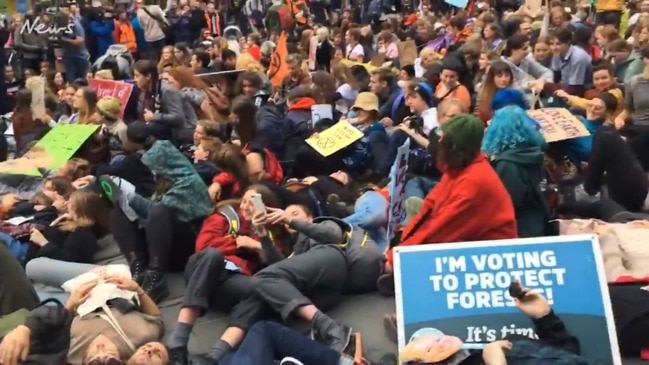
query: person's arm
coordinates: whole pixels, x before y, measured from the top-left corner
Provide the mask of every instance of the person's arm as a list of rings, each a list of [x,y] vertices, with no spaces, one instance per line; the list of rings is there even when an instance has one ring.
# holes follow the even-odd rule
[[[258,180],[262,180],[265,172],[265,168],[264,159],[260,152],[256,152],[251,151],[246,155],[246,159],[248,171],[248,176],[257,178]]]
[[[578,340],[575,336],[568,332],[563,321],[552,311],[550,313],[538,319],[533,319],[536,334],[538,335],[540,341],[547,344],[576,354],[580,355],[580,344]]]
[[[567,99],[568,103],[570,106],[578,108],[582,110],[586,110],[587,109],[589,100],[581,97],[572,95],[568,95]]]
[[[142,288],[139,286],[136,292],[140,303],[140,312],[147,315],[156,316],[160,316],[161,314],[159,307],[156,304]]]
[[[339,225],[332,221],[326,221],[315,223],[292,219],[289,223],[289,227],[322,244],[337,244],[342,242],[344,237],[343,231]]]
[[[269,266],[284,259],[283,255],[279,252],[275,246],[275,244],[268,233],[265,230],[260,236],[260,241],[262,248],[260,253],[260,257],[264,266]]]
[[[183,108],[182,94],[178,91],[169,87],[163,87],[161,91],[161,99],[165,112],[158,111],[154,114],[152,122],[163,124],[172,128],[179,128],[183,127],[185,118]]]
[[[48,242],[43,245],[38,252],[37,256],[42,257],[46,257],[67,262],[92,263],[93,256],[97,251],[99,247],[97,239],[89,227],[80,227],[69,233],[63,242],[59,244]]]
[[[539,63],[535,59],[530,57],[525,59],[525,62],[528,63],[528,72],[535,80],[541,79],[547,82],[553,82],[554,78],[553,70],[547,68]]]

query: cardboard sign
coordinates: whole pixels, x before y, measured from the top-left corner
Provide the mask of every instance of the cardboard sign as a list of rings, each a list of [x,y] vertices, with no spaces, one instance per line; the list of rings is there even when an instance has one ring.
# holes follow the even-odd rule
[[[95,90],[99,99],[109,96],[115,97],[120,100],[120,110],[119,115],[121,119],[123,117],[125,108],[127,104],[133,89],[133,85],[129,83],[118,81],[109,80],[89,79],[89,86]]]
[[[536,334],[532,320],[517,308],[508,291],[510,283],[518,278],[523,286],[540,292],[571,333],[580,341],[582,355],[593,362],[622,365],[600,247],[595,235],[561,236],[491,241],[454,243],[396,247],[394,261],[396,302],[399,330],[399,349],[403,349],[408,338],[421,329],[435,328],[448,335],[459,337],[466,344],[488,343],[515,334],[535,338]]]
[[[324,157],[327,157],[359,140],[364,136],[362,132],[346,121],[340,121],[333,126],[319,134],[311,137],[306,140],[308,144]]]
[[[58,124],[52,129],[21,158],[7,161],[0,164],[0,172],[7,173],[21,174],[32,176],[42,176],[38,169],[41,168],[52,170],[57,169],[71,158],[83,144],[99,127],[98,125]]]
[[[414,40],[410,40],[406,41],[402,41],[397,43],[399,54],[399,63],[401,67],[406,66],[404,65],[414,64],[415,60],[418,56],[417,48],[416,44]]]
[[[397,154],[394,162],[391,168],[389,178],[389,206],[388,215],[387,238],[389,242],[394,236],[397,226],[404,221],[406,213],[405,210],[405,197],[406,173],[408,166],[408,160],[410,148],[410,138],[401,146],[397,150]]]
[[[31,106],[33,117],[36,119],[41,119],[46,114],[45,101],[45,79],[39,76],[32,76],[26,80],[25,87],[31,91],[32,97],[32,102]]]
[[[322,119],[333,119],[333,107],[329,104],[316,104],[311,106],[311,117],[312,117],[311,121],[313,125],[314,125]]]
[[[541,127],[541,132],[545,139],[548,143],[582,137],[591,135],[582,122],[565,108],[543,108],[541,109],[528,111],[528,115],[537,121]]]

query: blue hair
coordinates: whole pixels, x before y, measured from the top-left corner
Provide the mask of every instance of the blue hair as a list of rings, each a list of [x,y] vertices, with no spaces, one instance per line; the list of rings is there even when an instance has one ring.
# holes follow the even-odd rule
[[[482,143],[482,149],[487,155],[492,156],[497,155],[507,150],[515,148],[534,147],[544,148],[546,145],[544,138],[536,127],[537,123],[533,119],[529,117],[525,110],[515,105],[508,105],[496,111],[485,133]]]
[[[526,100],[524,94],[520,91],[516,89],[512,88],[505,88],[497,91],[494,95],[491,101],[490,105],[493,112],[495,112],[500,109],[509,105],[515,105],[525,110],[528,108]]]

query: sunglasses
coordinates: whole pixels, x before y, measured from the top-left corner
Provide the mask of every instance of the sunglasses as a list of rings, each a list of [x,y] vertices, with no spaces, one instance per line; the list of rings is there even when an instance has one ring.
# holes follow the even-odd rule
[[[115,358],[105,358],[101,359],[95,359],[87,363],[86,365],[124,365],[124,362],[119,359]]]

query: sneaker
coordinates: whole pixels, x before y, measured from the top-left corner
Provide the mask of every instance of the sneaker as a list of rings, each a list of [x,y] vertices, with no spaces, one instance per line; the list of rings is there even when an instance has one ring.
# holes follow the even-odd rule
[[[163,272],[156,270],[149,270],[146,275],[142,288],[152,300],[156,303],[158,303],[164,299],[169,295],[169,291],[165,277]]]
[[[393,274],[383,274],[378,278],[377,283],[377,288],[380,294],[387,297],[391,297],[395,295],[395,291],[394,276]]]
[[[184,347],[168,348],[169,359],[169,365],[189,365],[187,347],[185,346]]]
[[[341,202],[339,196],[336,194],[329,194],[327,197],[327,207],[330,213],[337,217],[342,218],[346,217],[354,213],[354,207],[352,204],[351,206]]]
[[[134,260],[136,261],[131,262],[129,266],[133,281],[134,281],[140,285],[140,286],[144,285],[146,270],[146,266],[143,261],[138,260]]]
[[[122,194],[121,190],[117,184],[113,180],[110,176],[103,175],[98,178],[99,184],[103,193],[103,196],[113,203],[114,206],[118,206],[121,199],[121,194]]]
[[[304,365],[302,362],[292,357],[285,357],[280,361],[280,365]]]

